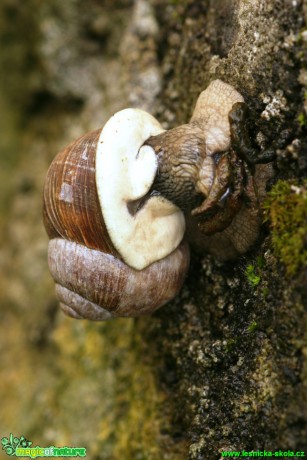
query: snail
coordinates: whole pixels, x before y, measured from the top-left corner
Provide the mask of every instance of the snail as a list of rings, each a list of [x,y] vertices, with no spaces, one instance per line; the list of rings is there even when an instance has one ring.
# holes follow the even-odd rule
[[[71,317],[103,320],[118,316],[139,316],[151,313],[175,297],[183,285],[189,266],[189,243],[200,251],[208,251],[223,260],[232,259],[247,251],[257,238],[261,221],[258,203],[264,193],[264,186],[257,187],[256,182],[265,183],[271,174],[270,165],[255,165],[258,156],[246,140],[240,146],[240,131],[248,138],[244,129],[245,106],[243,98],[233,87],[216,79],[199,95],[190,123],[165,131],[154,117],[139,109],[125,109],[113,115],[103,128],[80,137],[56,156],[47,173],[44,191],[44,223],[49,237],[48,260],[50,272],[56,284],[56,293],[63,311]],[[266,163],[272,161],[273,153],[262,154],[261,162]]]

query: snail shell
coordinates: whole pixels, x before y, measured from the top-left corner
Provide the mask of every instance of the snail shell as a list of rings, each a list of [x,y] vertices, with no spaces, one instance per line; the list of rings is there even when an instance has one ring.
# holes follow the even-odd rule
[[[178,207],[160,195],[149,193],[159,165],[155,153],[151,147],[142,145],[146,139],[163,131],[160,125],[151,115],[136,109],[126,109],[114,115],[102,129],[82,136],[58,154],[48,170],[44,192],[44,223],[50,239],[48,253],[49,267],[56,284],[56,291],[64,312],[73,317],[103,320],[113,316],[139,316],[153,311],[172,299],[178,292],[184,280],[189,264],[189,251],[186,243],[182,242],[185,229],[185,222],[183,214]]]
[[[156,119],[142,110],[128,109],[118,112],[107,123],[104,128],[85,135],[71,144],[56,157],[48,172],[44,192],[44,219],[49,238],[49,267],[56,284],[57,295],[65,312],[74,317],[101,320],[114,316],[137,316],[152,312],[173,298],[181,288],[189,265],[189,250],[183,239],[185,233],[191,245],[201,253],[209,252],[221,260],[233,259],[246,252],[257,239],[261,224],[261,201],[265,193],[265,185],[272,175],[272,166],[258,164],[253,175],[243,165],[245,146],[233,141],[242,131],[243,118],[229,113],[244,105],[244,98],[233,87],[216,79],[200,95],[189,123],[164,131]],[[230,119],[238,121],[231,125]]]

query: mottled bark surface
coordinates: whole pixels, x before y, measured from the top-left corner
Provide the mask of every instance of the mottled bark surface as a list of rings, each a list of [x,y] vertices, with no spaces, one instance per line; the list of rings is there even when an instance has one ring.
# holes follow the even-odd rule
[[[230,0],[200,1],[182,0],[52,1],[48,2],[4,0],[0,6],[1,72],[1,162],[1,204],[0,299],[3,322],[1,337],[1,379],[0,436],[23,435],[35,445],[73,445],[86,447],[90,459],[220,459],[222,450],[307,450],[307,416],[306,273],[306,186],[304,182],[307,167],[306,114],[307,73],[306,65],[306,32],[307,4],[299,0]],[[113,112],[128,106],[138,106],[155,114],[167,129],[189,121],[199,93],[216,77],[231,84],[243,95],[251,111],[250,129],[254,143],[263,149],[280,137],[288,137],[285,145],[277,150],[276,179],[265,206],[266,222],[255,248],[235,262],[224,264],[207,255],[193,253],[188,279],[179,297],[149,318],[121,319],[99,324],[67,319],[59,312],[47,266],[47,239],[41,223],[42,186],[48,165],[57,151],[74,138],[85,132],[102,126]]]

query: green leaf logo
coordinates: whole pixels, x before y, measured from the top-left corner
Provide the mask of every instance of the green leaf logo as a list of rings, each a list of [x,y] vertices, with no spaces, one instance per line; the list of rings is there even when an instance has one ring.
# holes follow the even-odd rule
[[[5,450],[6,454],[10,456],[16,456],[16,450],[19,446],[20,447],[26,448],[32,445],[32,442],[27,440],[24,436],[19,437],[21,438],[15,437],[14,437],[12,433],[11,433],[9,437],[4,437],[1,439],[2,449]]]

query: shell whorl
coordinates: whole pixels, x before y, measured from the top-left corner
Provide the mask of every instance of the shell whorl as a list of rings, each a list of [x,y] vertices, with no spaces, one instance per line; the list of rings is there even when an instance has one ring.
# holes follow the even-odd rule
[[[49,268],[56,284],[56,293],[64,312],[70,316],[95,320],[102,320],[117,316],[138,316],[150,313],[171,300],[181,288],[189,266],[189,249],[187,243],[182,242],[185,229],[185,222],[182,211],[166,199],[156,194],[151,195],[150,189],[158,168],[158,164],[154,150],[143,144],[147,137],[163,130],[155,119],[139,110],[127,109],[114,115],[103,129],[82,136],[58,154],[48,170],[44,192],[44,223],[50,239],[48,253]],[[132,209],[137,200],[141,200],[137,208]]]
[[[93,320],[102,320],[118,316],[141,316],[152,312],[172,299],[179,291],[183,283],[189,264],[189,251],[187,243],[181,243],[178,248],[165,258],[140,271],[134,270],[116,257],[96,250],[92,250],[80,244],[61,239],[54,239],[49,242],[48,254],[50,271],[56,283],[57,296],[65,313],[76,318],[85,318]]]
[[[44,222],[49,238],[62,238],[82,244],[90,248],[100,250],[120,257],[109,237],[102,215],[97,192],[95,173],[95,162],[97,145],[101,130],[97,130],[86,134],[74,141],[58,154],[49,167],[45,183],[44,194],[44,205],[43,212]]]
[[[126,109],[115,114],[100,131],[96,131],[83,136],[60,152],[51,165],[47,174],[44,195],[44,219],[47,232],[50,238],[62,237],[117,256],[134,268],[140,270],[167,256],[181,243],[185,230],[185,221],[182,211],[170,201],[157,194],[150,195],[150,189],[156,175],[158,167],[157,158],[153,148],[142,145],[148,137],[163,132],[158,122],[150,115],[138,109]],[[132,212],[131,207],[139,200],[140,205],[136,212]]]

